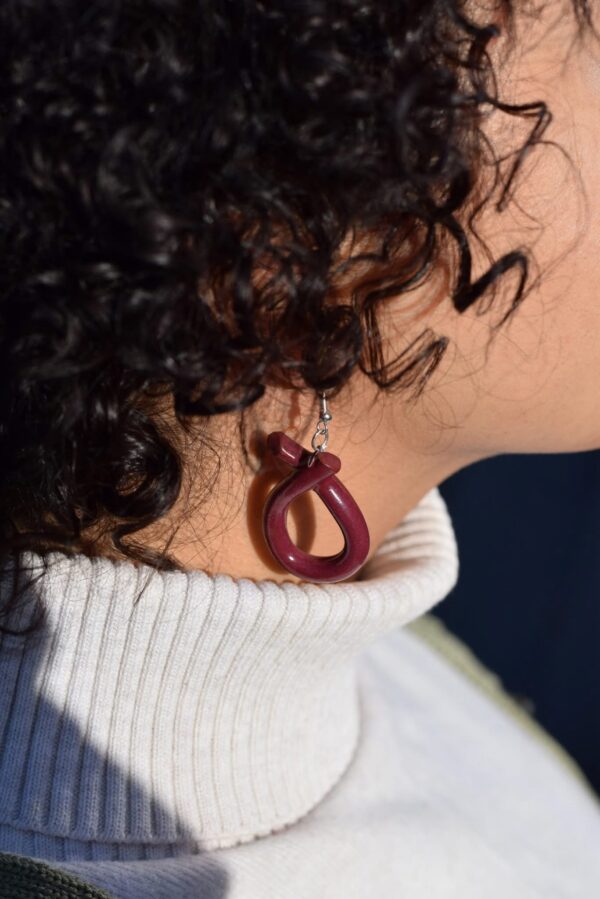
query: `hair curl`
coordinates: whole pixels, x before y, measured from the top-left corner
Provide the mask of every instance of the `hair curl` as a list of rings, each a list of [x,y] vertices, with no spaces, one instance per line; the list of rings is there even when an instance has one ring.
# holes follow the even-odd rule
[[[493,107],[534,121],[526,142],[515,151],[500,202],[504,201],[525,151],[540,139],[551,115],[543,102],[511,107],[498,99],[486,46],[499,28],[469,19],[462,0],[237,0],[86,0],[4,0],[0,8],[0,252],[0,559],[18,562],[21,549],[81,551],[86,532],[109,520],[113,545],[127,557],[166,569],[177,562],[123,539],[165,515],[181,491],[182,463],[175,441],[152,412],[156,398],[171,397],[178,422],[246,408],[272,383],[336,392],[358,368],[383,389],[421,389],[444,352],[447,340],[426,330],[400,358],[385,360],[377,320],[385,298],[398,297],[431,276],[447,238],[455,245],[457,264],[450,299],[461,312],[477,301],[503,274],[516,268],[520,279],[506,315],[522,300],[528,269],[527,253],[518,249],[494,261],[480,278],[472,278],[470,238],[459,216],[475,189],[482,109]],[[343,259],[339,251],[347,235],[369,235],[374,250]],[[371,272],[344,295],[335,285],[367,262]],[[589,19],[585,0],[573,0],[581,24]],[[510,24],[511,0],[498,0],[498,8]]]

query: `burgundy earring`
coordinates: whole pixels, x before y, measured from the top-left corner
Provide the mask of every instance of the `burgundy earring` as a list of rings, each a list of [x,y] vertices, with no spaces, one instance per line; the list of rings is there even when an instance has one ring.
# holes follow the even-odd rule
[[[340,458],[326,451],[329,438],[328,424],[332,419],[325,394],[320,394],[320,416],[311,443],[312,453],[281,431],[273,432],[267,437],[267,445],[274,456],[292,467],[292,473],[275,487],[268,497],[263,516],[263,530],[266,541],[273,555],[284,568],[302,579],[317,582],[334,582],[349,578],[363,565],[368,554],[370,541],[367,525],[361,510],[349,492],[336,476],[341,467]],[[314,490],[335,518],[344,536],[344,547],[339,553],[329,556],[316,556],[305,552],[294,544],[287,531],[287,513],[290,502],[309,490]]]

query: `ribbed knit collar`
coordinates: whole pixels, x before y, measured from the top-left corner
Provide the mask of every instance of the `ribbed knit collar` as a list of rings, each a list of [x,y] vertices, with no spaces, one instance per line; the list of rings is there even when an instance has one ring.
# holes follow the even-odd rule
[[[454,534],[443,502],[435,489],[389,534],[357,582],[326,585],[259,582],[200,572],[161,572],[131,563],[52,552],[46,556],[50,567],[35,587],[47,613],[42,635],[25,649],[13,637],[3,637],[0,651],[0,843],[24,854],[62,860],[159,857],[234,845],[277,830],[301,818],[329,792],[350,764],[360,730],[360,706],[354,661],[363,649],[375,639],[424,613],[447,594],[457,579],[457,558]],[[133,602],[146,581],[147,585],[138,603]],[[29,563],[40,559],[28,552]]]

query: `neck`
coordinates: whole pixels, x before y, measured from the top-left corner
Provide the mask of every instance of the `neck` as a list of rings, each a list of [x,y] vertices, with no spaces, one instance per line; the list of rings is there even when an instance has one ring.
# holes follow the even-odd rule
[[[197,448],[203,444],[192,436],[189,445],[181,449],[188,481],[174,510],[151,527],[136,533],[136,539],[158,552],[166,551],[187,571],[200,569],[211,574],[226,572],[232,576],[287,582],[301,582],[278,565],[267,548],[262,532],[262,513],[269,491],[290,472],[274,465],[266,448],[266,436],[273,430],[286,429],[292,438],[309,447],[317,409],[309,396],[291,406],[287,397],[279,405],[273,400],[249,410],[244,430],[246,454],[242,452],[238,416],[220,416],[211,423],[210,437],[219,454],[220,474],[212,480],[215,457],[204,455]],[[411,511],[423,497],[453,473],[475,460],[450,450],[451,433],[420,419],[398,421],[398,409],[378,394],[376,404],[361,394],[358,400],[330,404],[335,411],[329,449],[342,460],[339,477],[363,511],[370,533],[370,559],[375,555],[391,529]],[[343,538],[335,520],[312,491],[292,503],[288,518],[289,535],[300,548],[315,555],[332,555],[343,547]],[[101,553],[109,558],[121,558],[106,546]],[[207,498],[207,481],[214,484]],[[368,383],[362,391],[372,389]]]

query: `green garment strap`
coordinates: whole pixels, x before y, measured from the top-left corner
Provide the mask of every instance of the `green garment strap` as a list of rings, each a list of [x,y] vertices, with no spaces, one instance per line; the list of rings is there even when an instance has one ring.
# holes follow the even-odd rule
[[[65,872],[60,871],[40,861],[23,856],[0,853],[0,899],[113,899],[109,894],[82,881]]]
[[[484,666],[471,649],[449,630],[439,617],[432,613],[428,613],[407,624],[407,628],[437,653],[442,656],[472,682],[504,711],[516,721],[572,774],[594,798],[598,800],[598,795],[585,774],[578,764],[558,741],[550,735],[514,696],[506,691],[499,676]]]

